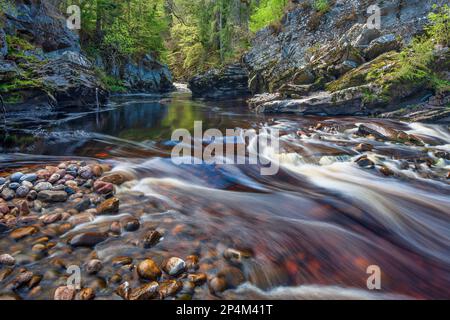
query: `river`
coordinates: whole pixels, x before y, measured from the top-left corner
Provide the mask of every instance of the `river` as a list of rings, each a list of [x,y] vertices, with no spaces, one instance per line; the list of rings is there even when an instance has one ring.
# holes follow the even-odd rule
[[[368,118],[350,118],[301,117],[293,115],[258,115],[249,111],[244,102],[238,100],[217,102],[193,101],[188,92],[181,91],[168,96],[134,95],[114,97],[108,106],[83,110],[34,110],[10,111],[7,116],[7,134],[2,130],[0,162],[1,177],[11,171],[71,159],[97,159],[133,176],[134,180],[121,186],[117,193],[124,193],[120,215],[138,217],[142,228],[96,245],[95,255],[106,262],[117,256],[129,256],[138,260],[150,255],[157,260],[170,256],[199,255],[202,271],[212,276],[229,263],[221,257],[225,249],[233,248],[246,253],[238,264],[245,277],[244,283],[216,297],[205,287],[196,289],[193,299],[247,299],[251,298],[300,299],[425,299],[450,297],[450,186],[448,176],[450,160],[435,155],[450,153],[450,132],[448,127]],[[184,128],[192,132],[196,121],[203,121],[203,129],[254,129],[262,135],[277,129],[281,132],[279,151],[264,145],[248,152],[258,152],[281,165],[277,175],[262,176],[258,165],[222,165],[218,164],[174,165],[169,155],[175,143],[170,138],[175,129]],[[44,275],[39,293],[31,298],[25,290],[16,293],[23,298],[50,299],[56,284],[65,274],[50,262],[57,256],[69,264],[83,264],[93,253],[86,249],[66,250],[62,240],[56,240],[58,249],[46,255],[35,255],[30,249],[32,239],[16,242],[4,234],[0,236],[0,252],[15,252],[24,267]],[[393,133],[403,132],[425,143],[407,143],[355,134],[362,123],[389,137]],[[113,267],[107,266],[103,275],[84,279],[97,288],[99,298],[117,298],[108,280]],[[165,232],[164,240],[151,249],[145,249],[135,244],[144,231],[155,225]],[[76,231],[105,229],[111,223],[111,217],[98,217],[67,232],[61,239]],[[368,290],[368,266],[380,267],[381,290]],[[368,154],[369,166],[362,167],[355,162],[363,154]],[[360,152],[355,149],[361,143],[373,145],[373,151]],[[0,292],[7,290],[7,280],[0,282]]]

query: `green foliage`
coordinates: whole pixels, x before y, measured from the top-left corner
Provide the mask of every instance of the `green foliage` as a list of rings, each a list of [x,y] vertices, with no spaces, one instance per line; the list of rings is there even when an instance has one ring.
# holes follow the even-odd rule
[[[330,9],[330,5],[328,0],[314,0],[313,4],[313,8],[314,10],[323,14],[327,13]]]
[[[430,24],[425,28],[428,35],[432,38],[435,43],[440,44],[444,46],[450,46],[450,8],[447,4],[439,8],[435,4],[434,8],[435,12],[430,13],[429,16]]]
[[[281,19],[285,11],[288,1],[286,0],[261,0],[260,4],[252,15],[250,19],[250,29],[252,32],[256,32],[272,24]]]
[[[124,82],[122,80],[112,76],[107,75],[103,70],[97,69],[95,71],[97,75],[101,82],[105,85],[107,90],[114,93],[123,93],[127,91],[127,87],[126,89]]]

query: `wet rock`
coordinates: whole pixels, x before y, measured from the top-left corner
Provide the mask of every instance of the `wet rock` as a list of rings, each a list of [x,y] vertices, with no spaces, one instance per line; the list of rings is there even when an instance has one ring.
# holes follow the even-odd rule
[[[227,267],[223,269],[217,274],[217,277],[222,279],[225,281],[226,289],[233,289],[237,287],[241,284],[245,282],[245,277],[241,270],[235,267]]]
[[[39,285],[42,280],[43,277],[40,275],[33,275],[33,276],[29,282],[28,284],[28,288],[31,289]]]
[[[138,300],[148,300],[153,299],[157,297],[159,292],[159,284],[156,282],[152,282],[132,290],[131,291],[130,295],[129,293],[128,299],[133,301]]]
[[[195,255],[191,255],[187,257],[186,257],[185,261],[186,265],[186,270],[191,271],[195,271],[199,269],[199,257]]]
[[[92,259],[94,260],[90,260],[86,265],[86,272],[89,274],[97,274],[103,267],[103,265],[101,261],[97,259]]]
[[[112,194],[114,191],[114,185],[111,183],[98,180],[96,181],[95,182],[93,186],[94,190],[94,191],[100,194]]]
[[[121,224],[124,230],[125,230],[128,232],[133,232],[137,231],[140,227],[140,222],[138,219],[132,218],[124,218],[121,222]]]
[[[30,190],[28,187],[24,186],[20,186],[16,191],[16,196],[20,198],[25,198],[28,194]]]
[[[74,247],[93,247],[99,243],[103,242],[103,241],[107,240],[108,236],[107,234],[99,232],[86,232],[77,235],[73,237],[70,241],[70,245]]]
[[[13,230],[10,234],[10,237],[15,240],[17,241],[34,234],[38,232],[39,230],[37,227],[33,226],[27,226],[29,227],[24,227]]]
[[[393,176],[394,174],[394,172],[386,166],[381,166],[383,167],[379,167],[381,168],[379,169],[381,173],[385,176]]]
[[[64,202],[67,200],[68,196],[67,192],[63,191],[53,191],[48,190],[44,191],[40,191],[38,194],[38,199],[42,201],[49,202]]]
[[[0,186],[6,183],[6,179],[2,177],[0,177]]]
[[[120,235],[121,233],[121,226],[120,222],[116,221],[112,222],[110,226],[110,230],[113,234]]]
[[[108,199],[101,203],[97,208],[97,214],[101,215],[102,214],[117,213],[119,210],[119,203],[120,203],[119,199],[113,197],[113,198]]]
[[[67,286],[63,286],[57,288],[54,294],[54,300],[74,300],[76,293],[76,292],[75,288]]]
[[[4,281],[9,275],[13,272],[14,268],[5,268],[0,270],[0,282]]]
[[[32,278],[34,274],[32,274],[34,273],[29,271],[26,271],[22,272],[18,275],[16,277],[12,282],[12,287],[15,289],[19,288],[27,284]]]
[[[87,166],[85,166],[80,168],[78,174],[81,178],[85,179],[89,179],[93,177],[93,175],[94,175],[92,170],[91,167]]]
[[[52,214],[44,216],[41,218],[43,223],[46,224],[52,224],[61,220],[62,218],[62,214],[60,213],[54,213],[56,214]]]
[[[115,274],[110,278],[109,282],[110,280],[110,283],[115,283],[113,284],[120,283],[122,280],[122,276],[119,274]]]
[[[20,179],[25,175],[21,172],[15,172],[17,173],[13,173],[10,177],[10,181],[12,182],[16,182],[16,183],[20,182]]]
[[[10,183],[8,187],[12,190],[16,191],[20,186],[20,184],[16,182],[11,182],[13,183]]]
[[[185,261],[177,257],[172,257],[167,260],[163,267],[164,271],[171,276],[175,276],[185,271],[186,265]]]
[[[19,181],[22,182],[27,181],[32,183],[36,181],[38,178],[36,174],[32,173],[30,174],[26,174],[21,177]]]
[[[207,280],[207,278],[206,274],[202,273],[198,273],[200,274],[189,274],[187,278],[188,280],[192,282],[197,286],[203,285]]]
[[[124,173],[116,172],[114,173],[112,173],[104,176],[99,180],[101,181],[114,184],[116,185],[120,185],[130,180]]]
[[[31,190],[27,195],[27,200],[32,201],[36,200],[38,196],[38,194],[35,190]]]
[[[133,259],[131,257],[125,256],[120,256],[112,259],[112,262],[113,266],[119,266],[130,265],[132,263]]]
[[[374,162],[369,159],[365,156],[362,157],[356,160],[356,164],[357,163],[359,167],[366,169],[373,169],[375,166]]]
[[[184,294],[193,296],[192,295],[194,294],[196,286],[195,283],[194,283],[190,281],[184,281],[182,284],[182,288],[180,292],[180,294],[184,295]]]
[[[89,300],[93,300],[95,297],[95,293],[93,289],[91,288],[83,288],[77,295],[77,300],[85,300],[83,301]]]
[[[115,293],[121,297],[125,300],[129,300],[129,296],[131,292],[131,288],[129,282],[123,282],[115,291]]]
[[[227,288],[227,286],[224,278],[220,277],[215,277],[211,279],[208,284],[210,292],[213,294],[217,294],[222,292],[226,290]]]
[[[0,214],[4,214],[5,215],[9,213],[10,211],[10,210],[9,206],[5,203],[0,202]]]
[[[15,265],[15,261],[16,262],[14,257],[8,254],[3,254],[1,255],[0,256],[0,265],[12,266]]]
[[[32,251],[40,253],[41,252],[43,252],[47,250],[47,249],[46,245],[42,244],[36,244],[32,247]]]
[[[356,151],[361,152],[371,152],[373,149],[373,145],[371,144],[366,143],[362,143],[358,145],[355,148]]]
[[[157,280],[161,275],[161,271],[160,269],[154,261],[150,259],[147,259],[139,263],[137,270],[139,276],[144,279],[149,280]]]
[[[147,232],[144,236],[142,240],[143,246],[145,248],[149,248],[155,245],[159,242],[162,237],[162,236],[158,231],[154,230]]]
[[[93,165],[91,169],[92,169],[92,172],[95,177],[99,177],[103,175],[103,168],[99,165]]]
[[[49,182],[40,182],[35,185],[34,190],[38,192],[44,191],[52,189],[53,185]]]
[[[158,292],[159,292],[160,299],[164,299],[171,296],[175,296],[183,287],[183,283],[181,281],[173,280],[167,280],[162,282],[161,281],[159,288]]]
[[[80,201],[74,206],[74,209],[78,211],[78,212],[82,212],[90,208],[91,204],[91,200],[89,199],[84,199]]]
[[[61,179],[61,175],[57,173],[53,173],[55,174],[52,174],[48,180],[49,183],[53,184],[60,180]]]
[[[1,198],[2,198],[6,201],[8,201],[12,200],[15,196],[15,192],[12,190],[8,188],[4,188],[0,194]]]
[[[249,255],[243,252],[232,248],[229,248],[225,250],[223,254],[224,258],[229,261],[235,263],[241,263],[241,262],[243,258],[247,258]]]
[[[22,216],[26,216],[26,215],[30,214],[30,211],[28,203],[26,200],[19,202],[18,207],[19,211]]]

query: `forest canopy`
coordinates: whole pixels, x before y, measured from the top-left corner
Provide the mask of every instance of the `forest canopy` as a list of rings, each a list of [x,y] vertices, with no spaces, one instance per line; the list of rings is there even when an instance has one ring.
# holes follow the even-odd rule
[[[106,68],[109,74],[114,74],[116,69],[128,59],[139,59],[144,55],[150,53],[162,61],[168,63],[176,79],[186,79],[213,66],[219,66],[236,59],[248,48],[250,39],[253,33],[280,19],[289,1],[284,0],[120,0],[76,0],[72,1],[60,1],[62,11],[72,4],[80,5],[82,13],[82,24],[80,36],[82,46],[93,59],[101,59],[108,64]]]

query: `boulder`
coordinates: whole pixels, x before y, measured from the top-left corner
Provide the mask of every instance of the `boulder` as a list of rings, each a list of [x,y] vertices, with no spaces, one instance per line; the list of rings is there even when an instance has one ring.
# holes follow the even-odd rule
[[[1,61],[0,64],[0,82],[5,82],[10,81],[19,76],[20,72],[19,69],[15,63],[11,61]]]
[[[194,98],[217,99],[224,99],[245,97],[251,94],[248,88],[248,71],[240,64],[226,65],[223,69],[212,69],[201,75],[198,75],[192,78],[189,82],[189,87],[192,92]]]

